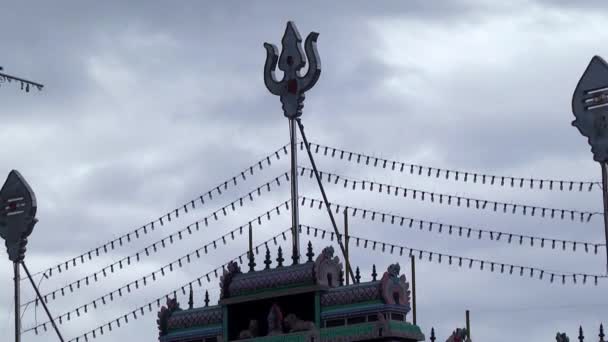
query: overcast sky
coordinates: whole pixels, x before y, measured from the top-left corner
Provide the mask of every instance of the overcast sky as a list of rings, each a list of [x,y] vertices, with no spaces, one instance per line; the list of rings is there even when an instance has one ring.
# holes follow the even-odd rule
[[[17,168],[29,182],[37,195],[39,222],[30,238],[26,261],[33,272],[69,259],[147,223],[225,182],[289,141],[288,127],[278,99],[263,86],[264,41],[279,45],[287,20],[294,20],[303,38],[311,31],[319,32],[318,47],[323,70],[317,85],[306,94],[303,119],[310,141],[393,160],[480,173],[536,178],[599,181],[601,173],[585,140],[572,125],[571,97],[578,80],[593,55],[608,56],[607,3],[603,1],[472,1],[306,2],[208,2],[151,3],[147,2],[21,2],[2,5],[0,64],[7,73],[44,83],[43,92],[21,92],[16,84],[1,84],[0,177]],[[571,284],[490,271],[423,259],[417,261],[418,323],[428,338],[432,326],[442,342],[453,329],[464,326],[465,309],[471,310],[472,340],[496,342],[553,340],[557,331],[566,331],[573,340],[580,324],[593,342],[601,322],[608,323],[607,281]],[[351,234],[431,251],[563,272],[605,273],[605,246],[596,254],[544,246],[465,238],[356,218],[350,219]],[[540,237],[604,243],[603,222],[599,215],[585,223],[472,209],[348,189],[339,185],[326,185],[330,201],[444,223]],[[405,187],[504,202],[587,211],[602,211],[601,191],[577,192],[520,189],[425,177],[358,165],[318,154],[315,159],[321,170]],[[49,303],[53,314],[64,313],[145,275],[245,223],[290,198],[284,179],[279,186],[189,236],[103,279]],[[177,270],[59,326],[67,340],[116,319],[204,274],[245,251],[245,235]],[[288,159],[281,153],[281,159],[168,224],[124,246],[41,282],[43,294],[86,276],[209,214],[288,170]],[[100,341],[151,341],[157,339],[156,309],[142,316],[96,339]],[[13,339],[12,267],[2,247],[0,267],[0,335]],[[395,261],[410,280],[409,258],[353,247],[352,263],[361,267],[364,281],[370,279],[372,263],[382,272]],[[285,211],[254,230],[257,244],[291,225]],[[324,211],[302,207],[301,223],[331,229],[330,222]],[[195,305],[202,305],[204,289],[209,289],[213,304],[217,301],[219,279],[195,287]],[[42,309],[29,306],[23,316],[23,330],[46,320]],[[299,182],[303,196],[321,198],[315,183],[306,177]],[[42,335],[24,334],[23,341],[55,341],[51,329]],[[331,241],[302,236],[302,241],[312,240],[317,252]],[[24,303],[34,295],[28,283],[22,282]],[[177,294],[182,307],[187,306],[187,296]],[[300,164],[309,165],[306,155],[300,152]],[[290,241],[279,240],[288,252]]]

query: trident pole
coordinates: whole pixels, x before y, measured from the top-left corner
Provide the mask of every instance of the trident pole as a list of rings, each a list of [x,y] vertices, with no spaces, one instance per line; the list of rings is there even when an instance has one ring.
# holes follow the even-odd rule
[[[20,270],[18,262],[13,262],[14,270],[14,291],[15,313],[15,342],[21,342],[21,327],[20,304]]]
[[[291,118],[289,119],[291,166],[291,189],[292,221],[292,255],[293,263],[297,264],[300,258],[299,220],[298,191],[297,158],[297,132],[295,119]]]
[[[606,249],[606,273],[608,276],[608,177],[606,163],[604,162],[600,162],[601,167],[602,171],[602,189],[603,199],[604,213],[603,218],[604,216],[604,221],[605,239],[607,248]]]
[[[468,339],[471,339],[470,326],[470,315],[469,310],[466,310],[465,315],[466,325],[467,335]]]
[[[297,161],[297,130],[296,121],[302,114],[303,102],[305,97],[304,93],[315,85],[321,73],[321,67],[316,45],[318,33],[311,32],[306,39],[305,46],[306,55],[309,65],[305,75],[301,76],[300,71],[306,64],[301,46],[302,39],[294,23],[289,21],[282,39],[282,51],[280,55],[276,46],[268,43],[263,43],[266,50],[266,59],[264,67],[264,84],[271,94],[279,96],[282,106],[284,116],[288,118],[290,135],[291,168],[290,173],[291,178],[292,244],[292,255],[293,263],[297,264],[300,258],[299,223]],[[282,80],[277,80],[275,73],[278,64],[279,69],[283,71],[284,75]]]
[[[410,255],[411,263],[411,268],[412,290],[412,300],[413,324],[415,325],[417,324],[416,295],[416,280],[415,273],[416,275],[415,268],[415,259],[414,255]]]
[[[572,109],[575,119],[572,123],[587,140],[591,148],[594,160],[600,163],[602,171],[602,187],[604,211],[604,222],[605,238],[608,246],[608,184],[606,166],[606,162],[608,162],[608,142],[604,137],[608,130],[608,113],[605,108],[608,104],[608,64],[599,56],[594,56],[591,60],[579,81],[572,96]],[[607,263],[605,268],[608,276],[608,247],[606,253]]]

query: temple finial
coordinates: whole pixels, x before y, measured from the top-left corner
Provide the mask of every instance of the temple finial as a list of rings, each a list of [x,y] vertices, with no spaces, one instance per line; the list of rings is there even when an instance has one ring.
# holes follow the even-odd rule
[[[249,256],[249,262],[248,264],[250,273],[251,272],[253,272],[255,268],[256,264],[254,260],[254,253],[251,251],[248,252]]]
[[[277,267],[282,267],[283,265],[283,261],[284,261],[282,249],[279,245],[278,252],[278,256],[276,260],[278,264],[277,263]]]
[[[265,259],[264,263],[265,265],[265,269],[270,269],[270,264],[271,266],[272,260],[271,262],[270,252],[267,246],[266,251]]]
[[[310,240],[308,243],[308,247],[306,256],[308,257],[308,262],[313,262],[313,260],[314,254],[312,244]]]

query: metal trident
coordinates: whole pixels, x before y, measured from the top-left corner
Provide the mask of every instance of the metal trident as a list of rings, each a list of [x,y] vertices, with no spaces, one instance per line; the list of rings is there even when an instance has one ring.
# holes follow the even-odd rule
[[[293,119],[302,115],[303,102],[305,98],[304,93],[313,87],[319,78],[321,73],[321,65],[319,56],[317,50],[316,42],[319,34],[316,32],[311,32],[307,37],[305,43],[305,50],[309,65],[307,72],[304,76],[300,76],[300,71],[306,64],[301,46],[302,39],[294,23],[289,20],[286,30],[282,39],[282,49],[280,57],[276,46],[268,43],[263,43],[267,53],[264,70],[264,81],[267,88],[272,94],[280,96],[283,110],[286,117]],[[284,72],[284,76],[281,81],[277,81],[275,72],[278,60],[278,68]]]

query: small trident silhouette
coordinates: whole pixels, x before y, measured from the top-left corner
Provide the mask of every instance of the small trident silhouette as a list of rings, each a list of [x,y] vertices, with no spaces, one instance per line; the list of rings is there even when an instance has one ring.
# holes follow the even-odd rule
[[[282,51],[280,57],[276,46],[268,43],[263,43],[267,53],[264,69],[264,81],[267,88],[272,94],[280,96],[283,111],[285,116],[290,119],[299,118],[302,114],[303,102],[305,98],[304,93],[313,87],[319,78],[321,71],[320,59],[317,51],[316,42],[319,34],[315,32],[311,32],[307,37],[305,43],[305,50],[309,65],[306,75],[300,77],[300,71],[306,64],[301,46],[302,39],[294,23],[289,21],[285,32],[282,39]],[[280,82],[276,80],[275,71],[278,60],[279,69],[284,72],[284,77]]]

